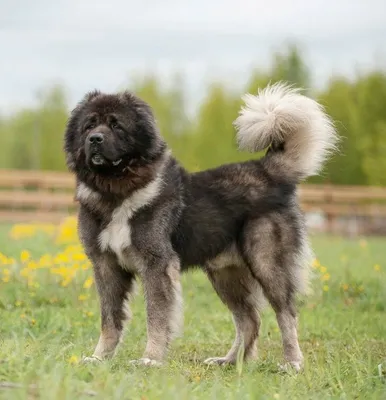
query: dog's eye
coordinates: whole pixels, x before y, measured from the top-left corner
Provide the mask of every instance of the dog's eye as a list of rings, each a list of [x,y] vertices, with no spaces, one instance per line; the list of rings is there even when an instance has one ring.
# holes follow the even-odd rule
[[[117,121],[112,121],[110,125],[111,128],[114,129],[118,129],[119,127],[119,125]]]
[[[95,122],[92,122],[88,123],[85,127],[85,131],[87,131],[91,129],[94,129],[96,127],[96,123]]]

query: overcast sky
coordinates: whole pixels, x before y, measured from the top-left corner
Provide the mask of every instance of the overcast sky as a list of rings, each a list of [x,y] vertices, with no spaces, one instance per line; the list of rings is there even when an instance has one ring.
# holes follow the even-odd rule
[[[116,90],[135,73],[156,72],[166,79],[175,71],[183,72],[192,103],[199,100],[207,82],[213,77],[224,80],[229,86],[240,87],[245,83],[252,66],[267,66],[272,50],[278,50],[287,41],[298,41],[303,47],[307,61],[312,69],[314,86],[322,86],[333,72],[352,76],[356,71],[375,67],[386,67],[386,0],[144,0],[0,0],[0,112],[9,111],[18,106],[34,102],[36,90],[55,82],[61,82],[67,87],[71,106],[87,91],[94,88],[110,91]]]

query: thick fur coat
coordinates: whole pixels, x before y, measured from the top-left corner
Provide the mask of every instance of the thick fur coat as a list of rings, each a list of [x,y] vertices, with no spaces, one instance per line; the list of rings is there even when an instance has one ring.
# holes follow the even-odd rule
[[[208,359],[207,363],[235,363],[240,347],[245,358],[255,358],[260,322],[259,312],[264,298],[273,306],[282,334],[285,360],[299,370],[303,359],[298,342],[295,303],[295,294],[305,289],[311,252],[308,245],[304,219],[297,202],[296,185],[303,179],[319,172],[325,160],[334,148],[337,138],[332,122],[318,103],[285,84],[276,84],[259,92],[257,96],[245,95],[245,105],[235,123],[239,148],[254,151],[270,148],[261,160],[226,165],[196,173],[189,173],[173,158],[159,132],[150,106],[131,93],[105,94],[97,91],[87,94],[71,114],[65,135],[65,150],[69,169],[77,176],[77,198],[80,203],[79,233],[86,252],[93,265],[101,307],[101,335],[94,354],[85,361],[98,361],[112,356],[121,337],[125,321],[129,316],[127,304],[133,291],[135,278],[142,279],[146,299],[148,339],[144,355],[138,362],[151,365],[162,362],[172,338],[177,334],[182,322],[181,272],[191,267],[199,267],[206,273],[216,292],[233,314],[237,337],[227,355]]]

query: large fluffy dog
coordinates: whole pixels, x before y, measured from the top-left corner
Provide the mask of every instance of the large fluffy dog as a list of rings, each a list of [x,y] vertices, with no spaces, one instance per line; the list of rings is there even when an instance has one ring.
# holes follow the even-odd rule
[[[240,148],[255,151],[270,148],[261,160],[227,165],[194,174],[187,172],[171,155],[157,128],[150,106],[131,93],[105,94],[98,91],[87,94],[71,114],[65,135],[65,150],[69,169],[77,176],[77,198],[80,202],[79,233],[86,252],[93,264],[101,308],[101,334],[93,355],[85,360],[100,360],[112,356],[120,339],[125,321],[129,316],[126,304],[132,293],[136,276],[142,279],[146,298],[148,339],[144,355],[138,362],[146,364],[157,364],[163,360],[168,347],[182,320],[182,305],[180,272],[198,265],[207,275],[217,293],[233,314],[237,337],[226,356],[207,359],[207,363],[235,363],[239,350],[247,359],[255,356],[260,323],[259,310],[265,297],[274,308],[281,331],[286,362],[299,370],[303,358],[298,342],[296,316],[294,301],[296,293],[305,286],[305,275],[311,254],[307,241],[304,220],[297,202],[296,185],[300,180],[318,173],[325,159],[334,147],[337,138],[333,125],[318,103],[284,84],[278,84],[265,89],[256,96],[245,95],[246,105],[235,122]]]

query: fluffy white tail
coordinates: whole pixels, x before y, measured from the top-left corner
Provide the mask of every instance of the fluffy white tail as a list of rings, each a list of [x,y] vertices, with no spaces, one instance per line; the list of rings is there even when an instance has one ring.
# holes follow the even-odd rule
[[[316,175],[320,172],[324,162],[336,147],[338,139],[333,123],[320,104],[310,98],[300,94],[300,90],[283,83],[277,83],[258,92],[257,96],[248,94],[243,97],[245,104],[234,123],[238,132],[237,137],[240,149],[252,151],[263,150],[272,144],[272,160],[271,167],[278,173],[290,176],[297,180],[304,179],[309,176]]]

